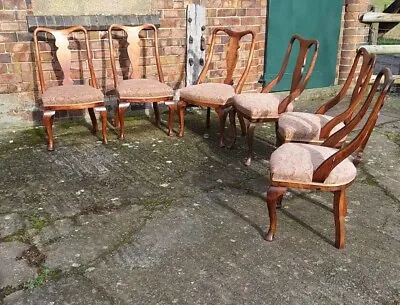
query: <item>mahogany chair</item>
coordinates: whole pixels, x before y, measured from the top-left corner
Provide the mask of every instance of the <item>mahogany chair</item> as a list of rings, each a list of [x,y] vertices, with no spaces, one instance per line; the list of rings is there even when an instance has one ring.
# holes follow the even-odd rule
[[[228,101],[235,93],[240,93],[244,85],[249,72],[255,46],[255,35],[254,31],[244,31],[238,32],[225,28],[215,28],[213,32],[209,52],[204,66],[195,85],[189,86],[180,90],[180,99],[178,103],[178,109],[180,124],[179,137],[184,136],[184,115],[185,107],[190,104],[207,108],[206,128],[210,128],[210,109],[213,108],[217,113],[219,120],[219,143],[220,147],[224,147],[224,130],[227,115],[231,105]],[[226,51],[226,75],[223,84],[206,82],[207,73],[211,70],[212,62],[214,54],[214,50],[219,49],[216,47],[217,39],[221,33],[225,33],[229,38]],[[233,78],[239,57],[239,51],[241,48],[241,39],[248,35],[251,35],[251,43],[246,58],[246,65],[235,88]]]
[[[265,240],[272,241],[275,236],[277,223],[276,210],[277,205],[281,200],[287,188],[329,191],[334,194],[333,210],[335,226],[335,247],[344,249],[345,243],[344,219],[347,213],[347,207],[346,190],[356,178],[357,171],[351,155],[364,148],[378,119],[379,112],[383,105],[386,96],[393,82],[390,70],[386,68],[379,73],[366,98],[364,92],[358,93],[355,102],[359,103],[358,99],[363,99],[364,103],[345,126],[331,135],[320,145],[316,145],[300,143],[286,143],[281,146],[271,155],[270,166],[271,183],[267,193],[267,200],[270,224]],[[333,148],[354,129],[367,113],[368,107],[372,109],[362,129],[351,142],[339,149]],[[383,89],[377,94],[377,90],[383,78]],[[365,83],[361,87],[366,88],[369,83]],[[372,102],[376,99],[375,104]]]
[[[107,123],[107,113],[104,104],[104,97],[102,91],[98,89],[97,83],[92,62],[92,57],[86,29],[81,26],[75,26],[66,29],[58,30],[41,27],[36,28],[34,32],[34,41],[35,57],[39,78],[40,86],[42,94],[43,120],[48,138],[48,144],[47,148],[50,152],[54,150],[53,132],[52,128],[55,111],[64,110],[75,110],[88,109],[92,124],[94,133],[98,131],[98,126],[94,110],[100,112],[102,124],[102,131],[103,143],[107,143],[106,129]],[[71,47],[73,43],[70,44],[69,36],[83,34],[88,71],[83,71],[85,65],[80,61],[80,68],[75,71],[71,71],[72,60],[74,59]],[[46,56],[39,46],[39,35],[45,35],[54,37],[54,41],[56,48],[55,61],[46,60]],[[55,70],[58,64],[60,71],[54,71],[57,73],[62,71],[63,75],[61,80],[57,81],[58,86],[46,86],[50,81],[45,81],[43,66],[51,64]],[[77,47],[76,52],[80,52],[80,39],[73,42]],[[90,85],[86,83],[85,77],[89,77],[89,81]],[[89,75],[84,74],[89,71]]]
[[[369,82],[372,75],[376,57],[374,54],[369,54],[365,47],[358,50],[349,74],[343,86],[338,94],[332,99],[318,108],[315,113],[295,112],[288,112],[281,114],[278,121],[277,138],[278,145],[289,142],[295,142],[315,144],[322,144],[324,140],[347,124],[358,105],[362,99],[357,99],[360,91],[364,84]],[[342,102],[354,80],[357,68],[359,64],[361,60],[361,66],[348,106],[344,111],[334,117],[327,115],[326,112],[341,102]],[[338,142],[339,147],[343,144],[345,137]]]
[[[231,147],[234,147],[236,139],[236,129],[235,116],[238,115],[239,120],[248,119],[247,129],[241,123],[242,131],[242,135],[247,133],[248,149],[248,156],[245,165],[250,167],[253,153],[253,144],[254,130],[257,123],[266,122],[275,122],[276,126],[280,115],[285,112],[293,110],[293,102],[304,90],[311,75],[314,68],[318,53],[319,44],[317,40],[309,40],[295,34],[290,40],[281,69],[276,77],[264,87],[261,93],[247,93],[235,95],[230,101],[233,107],[230,113],[230,122],[233,134],[233,142]],[[293,46],[296,41],[299,43],[300,48],[293,72],[291,87],[289,94],[281,93],[271,93],[271,91],[281,80],[285,74]],[[312,55],[311,60],[306,73],[303,72],[310,51]]]
[[[158,103],[163,102],[169,107],[168,135],[171,134],[174,111],[173,94],[173,89],[164,83],[164,78],[161,66],[159,51],[158,37],[157,28],[152,24],[146,24],[139,26],[127,26],[116,24],[109,26],[108,33],[111,62],[113,75],[114,87],[118,95],[117,109],[116,109],[114,121],[116,127],[120,126],[120,131],[119,135],[120,139],[124,139],[124,112],[131,103],[141,104],[142,103],[152,103],[155,116],[156,124],[159,128],[161,121]],[[158,80],[144,78],[144,71],[141,65],[141,41],[145,45],[154,47],[154,53],[148,47],[144,52],[152,52],[155,58],[155,62],[158,76]],[[121,70],[126,75],[122,75],[123,79],[121,81],[117,70],[116,59],[116,52],[114,44],[113,32],[125,33],[127,45],[126,50],[128,58],[123,58],[120,53],[119,59]],[[145,36],[149,31],[153,33],[153,44],[150,43],[151,37],[142,38],[141,35]],[[120,64],[129,60],[129,66],[125,67]],[[123,70],[130,69],[130,71]]]

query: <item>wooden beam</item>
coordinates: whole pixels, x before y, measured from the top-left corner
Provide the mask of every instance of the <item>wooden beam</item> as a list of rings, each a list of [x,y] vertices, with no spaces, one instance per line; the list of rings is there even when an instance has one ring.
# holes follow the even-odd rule
[[[379,25],[378,32],[381,36],[385,34],[392,29],[398,24],[394,22],[392,23],[380,23]],[[384,10],[383,13],[399,13],[400,11],[400,0],[396,0]]]
[[[362,14],[360,17],[360,21],[364,23],[380,23],[395,22],[399,23],[400,21],[400,14],[385,13],[373,12],[369,12]]]
[[[363,45],[365,46],[360,46],[360,48],[363,47],[370,53],[377,54],[400,54],[400,45]]]
[[[400,10],[400,0],[396,0],[386,8],[383,12],[386,13],[398,13]]]

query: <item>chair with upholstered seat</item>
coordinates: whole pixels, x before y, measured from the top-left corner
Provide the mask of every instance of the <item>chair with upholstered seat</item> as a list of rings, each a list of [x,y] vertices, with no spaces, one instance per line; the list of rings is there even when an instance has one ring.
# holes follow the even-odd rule
[[[88,109],[90,116],[94,134],[98,129],[95,110],[101,113],[103,143],[107,143],[106,129],[107,121],[107,115],[102,91],[98,89],[93,67],[91,53],[86,29],[80,26],[76,26],[67,29],[57,30],[41,27],[36,28],[34,32],[35,59],[39,78],[40,86],[42,94],[43,120],[48,138],[48,142],[47,149],[50,151],[54,150],[54,144],[52,127],[55,111],[66,110],[77,110]],[[44,46],[39,47],[39,42],[43,38],[48,43],[54,41],[56,51],[52,60],[47,59],[46,55],[50,54]],[[84,74],[88,71],[83,71],[85,66],[84,60],[79,61],[79,67],[83,69],[71,71],[72,62],[75,58],[75,54],[86,57],[89,74]],[[45,71],[46,75],[51,75],[55,72],[58,75],[62,74],[57,81],[45,80]],[[78,35],[83,33],[83,42],[85,49],[80,49],[82,39],[73,39],[74,43],[68,42],[74,35]],[[51,67],[49,71],[42,69],[46,65]],[[86,84],[85,77],[89,77],[90,84]],[[47,86],[52,81],[53,86]],[[76,49],[70,47],[74,44]],[[73,54],[70,50],[75,50]]]
[[[244,31],[238,32],[225,28],[216,28],[213,32],[209,52],[204,66],[195,85],[189,86],[180,90],[180,99],[178,103],[178,111],[180,122],[180,128],[178,136],[182,137],[184,134],[184,113],[186,106],[190,104],[207,108],[207,115],[206,128],[210,128],[210,109],[213,108],[217,113],[219,120],[219,143],[222,148],[224,145],[224,131],[227,114],[231,106],[227,101],[236,93],[240,93],[244,85],[249,72],[255,45],[255,33],[252,31]],[[223,83],[205,83],[207,74],[211,68],[214,54],[214,50],[219,50],[219,44],[216,48],[217,39],[222,39],[220,33],[226,33],[229,37],[226,53],[226,76]],[[233,80],[235,69],[239,59],[245,62],[245,67],[238,81],[237,85],[233,87]],[[247,51],[246,58],[239,57],[239,49],[246,50],[241,43],[241,39],[248,35],[251,35],[251,43]]]
[[[319,107],[315,113],[295,112],[289,112],[281,114],[278,121],[277,138],[278,145],[289,142],[299,142],[304,143],[319,144],[323,143],[325,139],[346,125],[358,105],[355,101],[363,84],[366,82],[368,83],[372,75],[376,56],[373,54],[369,54],[365,48],[360,48],[357,53],[350,71],[346,80],[338,94],[332,99]],[[348,106],[339,114],[334,117],[326,114],[326,112],[343,101],[355,77],[360,62],[361,60],[361,66]],[[339,147],[344,143],[345,138],[338,142]]]
[[[293,102],[304,90],[313,71],[318,54],[318,41],[306,39],[298,35],[294,35],[290,40],[281,69],[276,77],[264,87],[261,93],[245,93],[236,95],[229,100],[233,106],[230,115],[230,122],[233,133],[233,142],[231,147],[234,146],[236,138],[236,129],[235,116],[238,115],[239,120],[248,119],[247,129],[243,131],[243,124],[241,124],[243,134],[247,133],[248,149],[248,155],[246,163],[248,167],[251,163],[253,152],[253,144],[254,130],[257,123],[266,122],[276,122],[282,113],[293,110]],[[271,93],[271,91],[281,80],[286,72],[286,70],[293,46],[296,41],[299,43],[300,48],[293,72],[290,92],[288,94],[282,93]],[[306,73],[303,71],[308,57],[312,57]]]
[[[362,104],[345,126],[331,135],[320,145],[297,143],[286,143],[277,148],[270,157],[270,170],[271,182],[267,194],[267,200],[270,222],[269,230],[265,238],[271,242],[275,237],[277,221],[276,214],[277,203],[280,203],[287,188],[329,191],[334,194],[333,210],[335,226],[335,246],[342,249],[345,245],[345,239],[344,218],[347,212],[346,190],[356,178],[357,171],[351,155],[364,148],[377,121],[379,113],[393,80],[389,69],[385,68],[378,75],[366,99],[364,89],[368,87],[368,83],[363,84],[360,91],[356,94],[354,102]],[[358,125],[361,120],[366,116],[368,108],[372,109],[361,131],[355,136],[351,142],[339,149],[333,148]],[[381,91],[377,93],[378,86],[383,79],[383,85]],[[365,102],[360,103],[359,98]]]
[[[120,127],[119,138],[124,140],[124,113],[127,108],[132,103],[140,104],[145,103],[152,103],[154,111],[157,126],[160,127],[161,121],[158,103],[165,103],[169,109],[168,135],[171,134],[174,111],[173,94],[173,89],[164,83],[164,78],[160,61],[157,28],[152,24],[146,24],[139,26],[127,26],[114,24],[109,27],[108,31],[109,45],[114,85],[118,98],[114,121],[115,126]],[[153,54],[155,58],[155,62],[157,70],[158,79],[149,79],[142,68],[141,63],[141,55],[146,53]],[[114,36],[118,31],[121,35],[115,36],[120,42],[120,47],[119,60],[123,80],[121,80],[117,70],[116,59],[116,53],[114,43]],[[142,40],[142,36],[150,33],[147,32],[152,32],[153,37],[146,36]],[[147,45],[148,47],[141,52],[141,48]],[[124,58],[124,52],[128,54]],[[152,37],[153,43],[150,42]],[[151,49],[153,46],[154,52]],[[125,49],[123,46],[127,45]],[[141,40],[143,41],[141,46]]]

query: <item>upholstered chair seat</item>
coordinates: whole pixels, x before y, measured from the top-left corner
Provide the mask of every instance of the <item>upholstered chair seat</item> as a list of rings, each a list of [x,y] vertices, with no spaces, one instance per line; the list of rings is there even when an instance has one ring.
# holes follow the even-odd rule
[[[128,79],[120,82],[116,89],[119,94],[119,98],[127,99],[131,98],[133,99],[137,99],[158,98],[169,97],[173,95],[173,89],[164,83],[159,82],[158,80],[148,79]]]
[[[279,118],[278,110],[279,104],[284,100],[286,96],[285,94],[271,93],[262,94],[258,93],[244,93],[239,95],[235,95],[231,100],[236,110],[242,114],[245,117],[257,120],[258,119],[275,118]],[[289,104],[286,111],[293,111],[293,105]]]
[[[235,92],[234,88],[230,85],[218,83],[201,83],[203,84],[194,85],[186,87],[180,90],[180,98],[188,103],[192,103],[199,104],[207,102],[207,104],[220,105],[227,105],[227,101],[234,96]]]
[[[285,143],[272,153],[270,161],[271,171],[271,178],[276,182],[281,181],[297,183],[301,184],[305,183],[309,184],[312,183],[313,173],[322,163],[324,161],[338,151],[338,149],[322,146],[299,143]],[[338,185],[344,185],[354,180],[357,172],[355,167],[350,158],[345,158],[341,163],[334,168],[326,179],[323,184],[331,186]]]
[[[82,104],[98,102],[103,102],[103,95],[101,90],[92,87],[87,85],[66,85],[62,86],[56,86],[48,88],[42,95],[43,106],[58,106],[67,105]]]
[[[279,136],[286,142],[298,142],[321,143],[325,140],[320,138],[321,128],[327,124],[334,117],[323,114],[317,114],[298,112],[288,112],[283,114],[279,117],[278,126],[279,124],[278,130]],[[335,127],[334,126],[328,135],[331,135],[346,125],[342,122],[339,122]]]

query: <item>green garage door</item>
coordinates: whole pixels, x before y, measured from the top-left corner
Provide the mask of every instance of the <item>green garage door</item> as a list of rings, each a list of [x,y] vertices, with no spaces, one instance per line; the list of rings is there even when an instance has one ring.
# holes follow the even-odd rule
[[[268,18],[266,34],[266,40],[264,74],[262,81],[266,84],[273,79],[280,69],[289,40],[292,35],[297,34],[310,39],[317,39],[320,45],[319,54],[314,71],[308,84],[307,88],[326,87],[334,84],[336,69],[339,36],[341,24],[341,16],[343,1],[339,0],[268,0]],[[280,84],[273,90],[277,91],[290,90],[292,72],[295,62],[295,58],[298,53],[298,45],[293,50],[287,71]]]

